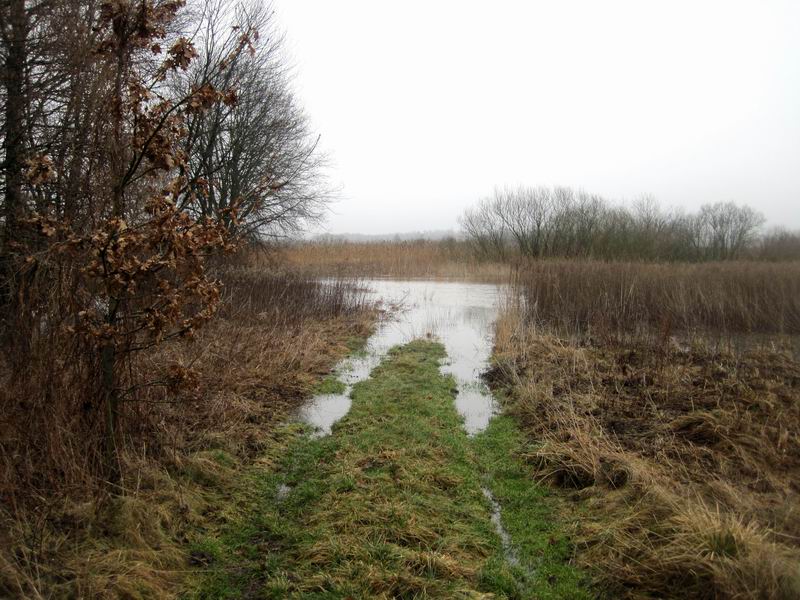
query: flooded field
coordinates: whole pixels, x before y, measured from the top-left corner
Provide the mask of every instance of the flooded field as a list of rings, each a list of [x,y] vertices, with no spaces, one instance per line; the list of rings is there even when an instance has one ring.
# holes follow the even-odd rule
[[[336,369],[338,379],[347,386],[343,393],[317,395],[301,408],[298,418],[314,427],[317,436],[331,433],[331,427],[349,411],[352,385],[369,377],[371,370],[378,365],[390,348],[417,338],[432,337],[441,341],[447,350],[448,360],[442,367],[442,372],[453,375],[459,387],[455,406],[464,419],[464,427],[469,434],[474,434],[484,429],[495,412],[495,402],[479,375],[486,369],[492,346],[492,325],[498,313],[503,287],[499,285],[458,282],[424,281],[368,280],[364,282],[372,298],[393,309],[369,340],[363,352],[342,362]]]

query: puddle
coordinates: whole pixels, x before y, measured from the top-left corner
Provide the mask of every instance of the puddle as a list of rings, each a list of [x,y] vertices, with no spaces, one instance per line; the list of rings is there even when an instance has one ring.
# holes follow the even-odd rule
[[[281,502],[285,500],[291,492],[292,488],[282,483],[278,488],[276,494],[276,501]]]
[[[313,426],[317,436],[330,434],[332,426],[350,410],[352,385],[367,378],[374,367],[378,365],[391,347],[422,337],[433,336],[443,343],[448,355],[447,363],[442,366],[442,372],[450,374],[457,380],[458,392],[455,402],[456,408],[463,417],[465,430],[471,435],[483,431],[496,411],[496,405],[487,387],[479,376],[486,369],[491,352],[491,329],[498,312],[502,289],[499,285],[459,282],[421,281],[366,280],[363,284],[370,289],[369,298],[382,301],[386,306],[400,304],[403,308],[379,326],[375,334],[368,340],[365,350],[361,355],[344,360],[336,369],[339,379],[348,386],[343,394],[324,394],[313,397],[299,410],[299,419]]]

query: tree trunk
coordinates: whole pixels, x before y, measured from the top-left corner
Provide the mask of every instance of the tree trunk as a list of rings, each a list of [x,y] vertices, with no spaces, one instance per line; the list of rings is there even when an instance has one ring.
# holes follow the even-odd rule
[[[4,211],[5,223],[3,252],[7,251],[7,242],[15,238],[19,212],[22,205],[22,168],[24,136],[24,125],[23,120],[25,100],[24,95],[24,76],[26,53],[27,27],[28,23],[24,0],[10,0],[10,21],[11,28],[5,67],[6,107],[5,139],[6,153],[4,166],[6,183],[6,190],[4,202]]]
[[[117,447],[119,400],[116,377],[116,350],[113,339],[102,346],[100,351],[101,369],[102,398],[105,424],[103,458],[106,471],[105,475],[112,491],[118,491],[118,485],[121,479],[121,473]]]
[[[113,493],[118,492],[121,479],[121,473],[118,450],[119,408],[119,396],[117,376],[117,347],[113,337],[101,346],[100,351],[102,399],[105,419],[104,458],[107,480]],[[126,151],[126,142],[123,131],[123,88],[129,56],[127,46],[120,45],[117,56],[113,103],[113,144],[111,150],[112,196],[112,214],[114,218],[125,218],[124,180]],[[117,299],[110,297],[106,321],[113,331],[120,309],[125,310]]]
[[[2,288],[0,301],[5,335],[13,334],[18,312],[17,299],[16,262],[14,258],[20,250],[15,245],[21,241],[19,226],[21,213],[24,207],[22,192],[22,179],[25,137],[25,75],[28,20],[24,0],[9,0],[9,28],[3,82],[6,94],[5,127],[4,135],[5,147],[5,160],[3,166],[5,185],[5,195],[3,202],[4,225],[0,242],[0,282]]]

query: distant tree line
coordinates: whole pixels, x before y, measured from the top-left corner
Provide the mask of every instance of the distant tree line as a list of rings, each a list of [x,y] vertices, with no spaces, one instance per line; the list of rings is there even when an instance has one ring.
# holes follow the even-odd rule
[[[705,204],[695,213],[662,209],[652,197],[645,196],[627,206],[610,202],[603,197],[567,187],[522,187],[514,189],[501,188],[463,213],[459,223],[468,242],[479,257],[502,260],[513,256],[536,257],[590,257],[604,259],[631,259],[685,261],[729,260],[747,257],[780,260],[800,257],[800,234],[779,230],[761,233],[765,218],[752,208],[728,202]]]

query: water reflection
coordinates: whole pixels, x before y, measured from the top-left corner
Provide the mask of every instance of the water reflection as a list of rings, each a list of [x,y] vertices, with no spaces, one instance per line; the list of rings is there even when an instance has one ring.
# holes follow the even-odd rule
[[[457,282],[369,280],[365,283],[374,299],[379,299],[386,305],[401,304],[402,308],[390,319],[380,324],[376,332],[369,340],[363,353],[345,360],[337,368],[338,377],[348,387],[343,394],[326,394],[316,396],[300,409],[299,418],[314,427],[317,435],[330,434],[332,425],[349,411],[352,385],[367,378],[372,369],[377,366],[391,347],[422,337],[434,336],[445,345],[448,356],[447,363],[442,366],[442,371],[453,375],[458,385],[458,393],[455,404],[464,421],[465,430],[470,434],[478,433],[486,427],[496,408],[492,396],[479,375],[485,370],[491,351],[491,327],[497,315],[501,289],[498,285]]]

